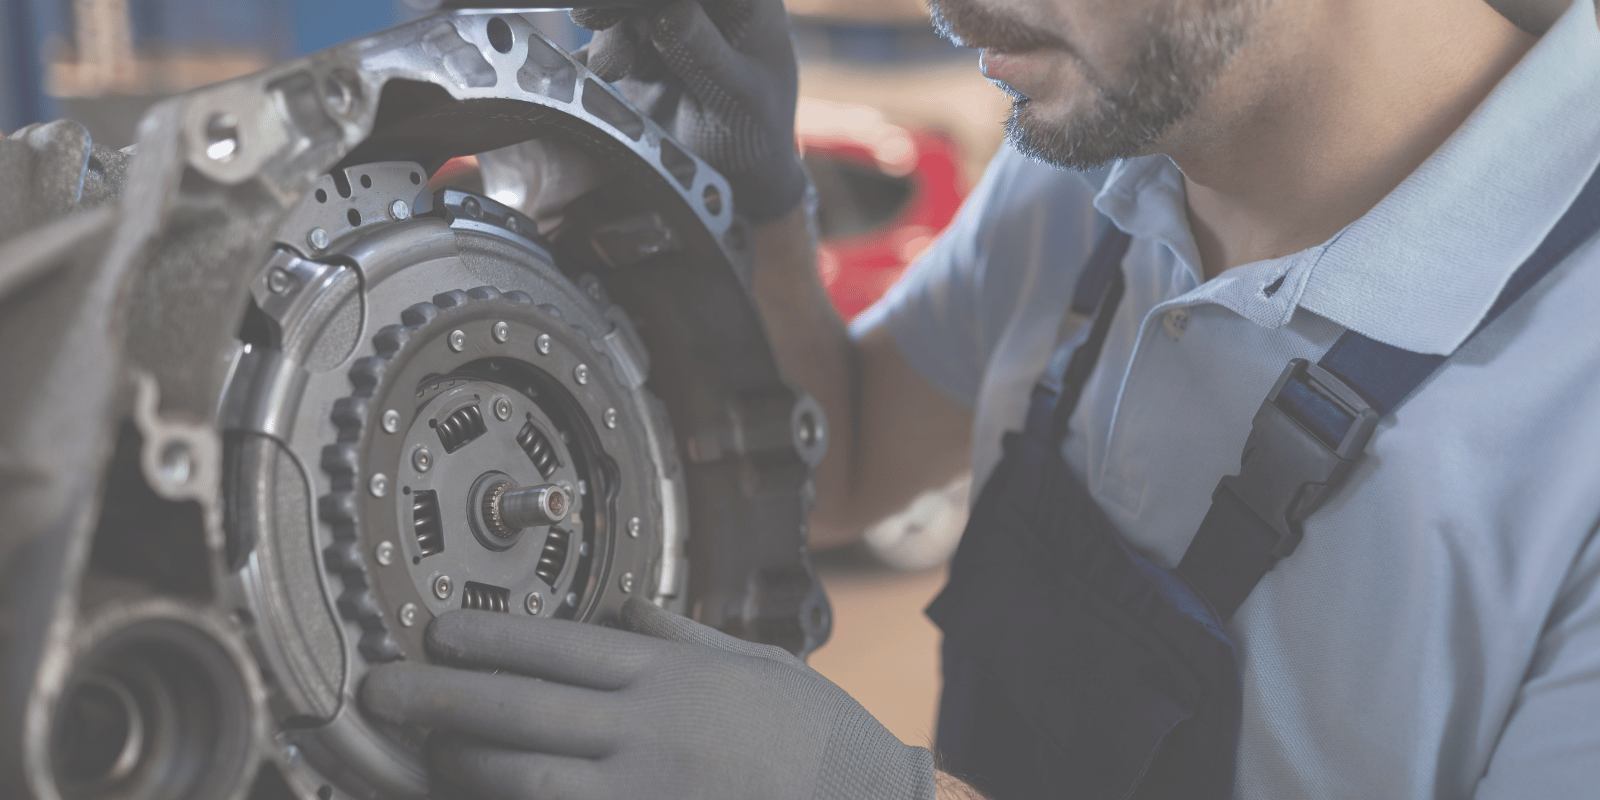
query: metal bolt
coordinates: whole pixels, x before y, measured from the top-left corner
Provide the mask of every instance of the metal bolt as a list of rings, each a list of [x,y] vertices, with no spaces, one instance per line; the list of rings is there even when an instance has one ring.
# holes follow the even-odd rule
[[[511,403],[507,398],[501,397],[495,399],[493,406],[494,413],[497,418],[503,421],[509,420],[512,415],[513,411]]]
[[[385,411],[382,416],[382,427],[385,432],[390,434],[395,433],[398,429],[400,421],[400,416],[398,411],[391,409]]]
[[[616,429],[618,421],[618,416],[615,408],[607,408],[603,413],[603,419],[605,426],[609,429]]]
[[[464,350],[466,342],[466,334],[461,330],[457,329],[452,331],[449,335],[448,340],[449,346],[452,351],[459,352]]]
[[[293,282],[292,276],[286,271],[281,268],[274,268],[269,271],[267,278],[267,284],[269,291],[275,294],[284,294],[290,289]]]
[[[503,321],[497,321],[492,328],[492,334],[495,341],[501,343],[507,342],[509,338],[509,327],[507,323]]]
[[[396,548],[393,542],[385,540],[379,543],[375,549],[375,559],[380,566],[390,566],[393,562]]]
[[[464,215],[472,219],[477,219],[483,210],[477,199],[469,196],[462,200],[460,206]]]
[[[418,612],[417,606],[412,603],[405,603],[398,610],[398,618],[401,624],[405,627],[410,627],[414,626],[417,620]]]
[[[539,353],[543,355],[547,355],[551,352],[552,346],[552,341],[550,335],[543,334],[536,338],[536,347]]]
[[[579,598],[575,592],[569,592],[565,597],[565,604],[570,607],[576,607]]]
[[[315,250],[322,250],[328,247],[330,242],[329,235],[325,229],[319,227],[311,230],[307,237],[308,244]]]
[[[388,485],[388,479],[386,475],[382,473],[374,473],[369,480],[369,490],[373,497],[378,498],[384,497],[387,491]]]
[[[623,572],[619,579],[619,587],[624,594],[628,594],[632,592],[634,587],[634,575],[630,572]]]
[[[431,469],[432,463],[432,458],[431,453],[425,446],[419,446],[412,452],[412,465],[417,472],[422,473],[426,473]]]
[[[581,385],[587,384],[589,377],[589,370],[586,364],[579,363],[574,369],[573,375],[576,382]]]
[[[633,538],[639,538],[642,528],[642,523],[639,517],[631,517],[627,523],[627,531],[629,536]]]
[[[528,614],[533,615],[539,615],[542,609],[542,597],[540,593],[536,591],[528,594],[525,600],[524,607]]]
[[[434,579],[432,586],[433,593],[439,600],[446,600],[451,596],[453,589],[453,585],[449,576],[445,575],[440,575]]]
[[[590,545],[588,541],[581,541],[579,545],[579,553],[580,557],[587,557],[590,552]]]
[[[405,200],[395,200],[389,207],[389,213],[392,218],[397,221],[402,221],[410,218],[412,211],[410,206]]]

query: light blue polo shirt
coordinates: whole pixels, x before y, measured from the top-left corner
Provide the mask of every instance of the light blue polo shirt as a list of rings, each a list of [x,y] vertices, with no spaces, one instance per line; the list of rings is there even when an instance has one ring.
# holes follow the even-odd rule
[[[1060,324],[1100,212],[1135,238],[1122,266],[1128,287],[1064,448],[1068,462],[1132,545],[1167,567],[1177,563],[1197,529],[1219,477],[1235,472],[1252,415],[1290,358],[1318,359],[1347,328],[1414,352],[1455,355],[1418,392],[1380,423],[1365,459],[1344,489],[1307,522],[1304,543],[1261,582],[1229,625],[1240,653],[1245,700],[1236,794],[1242,798],[1600,798],[1600,315],[1600,243],[1589,241],[1483,333],[1467,340],[1514,269],[1532,252],[1600,162],[1600,34],[1593,0],[1577,0],[1453,136],[1386,199],[1323,246],[1242,267],[1205,282],[1187,224],[1181,175],[1166,157],[1135,158],[1090,175],[1054,170],[1007,150],[998,155],[951,230],[857,329],[886,325],[907,360],[936,387],[975,411],[973,472],[981,483],[995,464],[1001,433],[1020,427],[1029,392],[1064,332]]]

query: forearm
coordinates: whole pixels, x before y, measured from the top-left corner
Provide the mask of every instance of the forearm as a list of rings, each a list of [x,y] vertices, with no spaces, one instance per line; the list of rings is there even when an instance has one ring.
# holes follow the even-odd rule
[[[982,794],[961,780],[947,773],[941,771],[936,773],[935,778],[936,800],[988,800]]]
[[[815,546],[845,543],[859,536],[861,525],[851,519],[852,475],[859,460],[860,382],[857,348],[823,288],[816,267],[816,239],[805,202],[787,215],[756,230],[753,290],[785,378],[813,396],[822,406],[828,418],[830,447],[815,477],[819,502],[811,517],[810,542]]]

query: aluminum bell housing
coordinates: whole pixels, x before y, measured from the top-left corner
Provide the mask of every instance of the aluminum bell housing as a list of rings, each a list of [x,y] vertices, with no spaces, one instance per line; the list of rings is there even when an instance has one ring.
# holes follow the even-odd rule
[[[830,611],[805,555],[804,522],[827,435],[820,406],[783,382],[748,290],[750,239],[727,183],[514,12],[450,11],[161,103],[146,116],[131,153],[98,149],[75,122],[34,126],[0,142],[0,169],[12,190],[0,203],[0,687],[0,796],[40,798],[420,798],[430,794],[415,732],[369,722],[351,699],[372,664],[426,656],[419,637],[431,617],[458,607],[609,623],[624,599],[638,595],[735,635],[807,653],[827,638]],[[483,186],[429,186],[443,163],[476,154]]]

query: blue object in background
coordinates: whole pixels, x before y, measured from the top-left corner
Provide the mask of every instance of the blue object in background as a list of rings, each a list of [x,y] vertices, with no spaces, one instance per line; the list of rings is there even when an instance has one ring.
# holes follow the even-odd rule
[[[382,30],[410,18],[411,14],[396,0],[292,0],[293,36],[293,55],[303,55]]]

